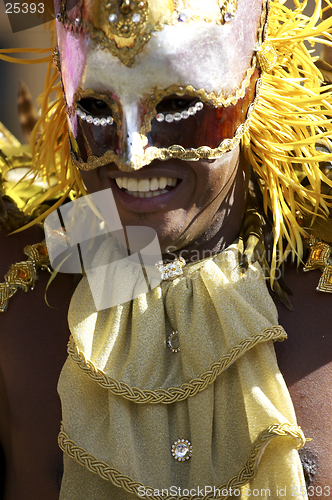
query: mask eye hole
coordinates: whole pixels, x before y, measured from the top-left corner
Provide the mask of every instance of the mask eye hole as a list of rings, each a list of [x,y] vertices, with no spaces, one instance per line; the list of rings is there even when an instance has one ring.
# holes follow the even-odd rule
[[[156,109],[157,113],[180,112],[186,110],[191,106],[195,105],[198,100],[188,96],[180,96],[172,95],[167,97],[166,97],[161,101],[157,104]]]
[[[110,108],[109,107],[106,102],[101,99],[89,98],[82,98],[78,103],[79,108],[88,114],[94,116],[99,117],[103,117],[108,116],[111,112]]]

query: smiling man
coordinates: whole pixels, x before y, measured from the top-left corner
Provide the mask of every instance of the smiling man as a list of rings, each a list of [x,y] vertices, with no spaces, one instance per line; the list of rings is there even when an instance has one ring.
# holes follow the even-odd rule
[[[331,280],[329,207],[331,187],[329,141],[332,98],[303,41],[328,34],[332,22],[327,20],[317,27],[320,4],[310,19],[302,14],[303,3],[294,12],[274,1],[270,6],[263,0],[143,0],[82,1],[73,6],[64,2],[55,6],[58,44],[52,57],[58,69],[49,69],[40,121],[41,135],[35,129],[32,172],[45,175],[47,184],[27,208],[31,211],[46,199],[58,197],[60,201],[110,189],[123,227],[151,227],[157,234],[164,261],[156,264],[161,273],[158,285],[127,302],[101,309],[95,306],[86,271],[79,284],[69,275],[59,273],[47,292],[50,309],[43,298],[47,279],[42,271],[34,292],[26,295],[15,291],[34,287],[36,269],[48,267],[46,245],[38,244],[25,249],[28,260],[7,268],[20,259],[20,247],[37,240],[40,228],[34,227],[6,239],[2,232],[1,263],[5,281],[0,285],[2,398],[1,437],[7,464],[4,500],[24,499],[98,500],[142,498],[298,498],[330,497],[332,464],[328,444],[331,440],[331,366],[330,304]],[[2,166],[6,188],[18,162],[4,147]],[[304,256],[303,238],[308,249],[307,274],[288,264],[280,271],[280,263]],[[104,240],[93,257],[96,268],[109,259],[111,238]],[[113,285],[134,290],[137,283],[119,270]],[[56,100],[48,107],[48,98],[60,73],[62,77]],[[291,310],[284,279],[293,293]],[[55,442],[58,430],[63,458]],[[317,291],[317,268],[323,271]],[[273,342],[284,340],[278,347],[276,359]],[[65,233],[54,228],[55,237]]]

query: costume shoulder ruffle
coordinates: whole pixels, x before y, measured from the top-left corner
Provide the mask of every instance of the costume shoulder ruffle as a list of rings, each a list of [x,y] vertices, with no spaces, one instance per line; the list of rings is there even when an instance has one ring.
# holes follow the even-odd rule
[[[145,497],[147,491],[169,489],[176,484],[179,489],[170,498],[183,498],[182,489],[193,491],[199,485],[226,489],[228,494],[213,495],[228,498],[230,488],[240,488],[244,499],[246,489],[253,487],[270,487],[272,496],[277,495],[276,488],[286,480],[301,487],[303,479],[296,448],[304,444],[304,437],[297,425],[290,397],[278,369],[271,340],[283,340],[287,335],[278,323],[276,309],[268,293],[260,266],[254,263],[243,276],[239,268],[237,245],[216,256],[184,267],[183,276],[162,282],[148,293],[142,293],[130,302],[97,312],[85,277],[74,293],[69,312],[69,324],[72,336],[69,346],[69,355],[59,380],[59,389],[63,410],[63,425],[58,441],[65,454],[65,473],[60,499],[67,500],[76,492],[82,500],[98,493],[98,498],[130,499],[132,494]],[[178,442],[190,443],[192,452],[189,460],[176,458],[174,448]],[[204,494],[189,493],[186,498],[203,498]],[[177,332],[177,345],[172,345],[172,335]],[[111,278],[117,284],[116,270]],[[157,499],[168,495],[154,493]]]

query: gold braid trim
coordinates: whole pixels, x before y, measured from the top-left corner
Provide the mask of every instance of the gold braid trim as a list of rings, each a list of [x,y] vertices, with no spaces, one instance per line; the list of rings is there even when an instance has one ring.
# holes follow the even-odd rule
[[[109,390],[114,394],[136,403],[165,404],[170,404],[178,401],[182,401],[194,396],[199,392],[205,390],[207,386],[214,382],[219,375],[244,353],[255,346],[259,343],[271,340],[275,341],[277,340],[282,341],[287,338],[287,334],[282,327],[278,325],[263,330],[260,334],[252,336],[242,341],[216,362],[211,365],[208,371],[204,372],[199,378],[194,379],[187,383],[183,383],[180,387],[172,387],[167,390],[163,389],[151,390],[145,390],[130,386],[111,377],[106,375],[103,371],[95,367],[91,361],[86,359],[75,343],[71,335],[68,345],[68,353],[81,370],[101,386]]]
[[[152,498],[147,495],[142,494],[142,487],[146,491],[156,489],[144,485],[140,482],[134,481],[131,478],[104,462],[99,460],[91,454],[86,451],[69,438],[61,424],[61,430],[58,437],[59,446],[63,452],[76,461],[76,462],[105,480],[120,488],[141,498]],[[229,492],[232,490],[245,486],[255,475],[258,467],[258,463],[265,448],[273,438],[280,436],[285,436],[292,437],[297,440],[297,449],[301,448],[305,444],[306,440],[300,427],[293,424],[283,423],[285,424],[272,424],[268,428],[258,435],[251,449],[247,459],[243,467],[238,474],[217,488],[222,493],[223,490]],[[206,500],[215,498],[209,494],[203,497],[197,495],[193,496],[164,496],[154,495],[155,500],[197,500]],[[226,500],[230,495],[217,496],[221,500]]]
[[[44,240],[43,242],[37,244],[26,246],[24,249],[24,254],[28,256],[27,260],[12,265],[5,277],[5,282],[0,284],[0,312],[5,312],[7,308],[9,300],[17,291],[20,288],[27,292],[34,289],[35,282],[37,277],[37,270],[38,268],[50,271],[49,267],[50,263],[47,248]]]

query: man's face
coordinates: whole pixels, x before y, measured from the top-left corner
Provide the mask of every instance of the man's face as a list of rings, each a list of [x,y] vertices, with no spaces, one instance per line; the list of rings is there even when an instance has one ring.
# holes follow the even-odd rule
[[[246,172],[238,169],[239,149],[235,149],[216,160],[200,160],[196,162],[188,162],[176,159],[162,162],[157,159],[149,165],[133,173],[122,172],[114,165],[107,165],[88,172],[82,172],[83,179],[89,191],[94,192],[111,187],[113,193],[121,221],[124,226],[133,225],[142,225],[151,227],[156,230],[163,253],[186,248],[208,248],[207,244],[218,232],[223,224],[231,223],[231,211],[236,209],[237,215],[244,209],[246,181]],[[232,239],[236,237],[240,226],[227,228],[231,232],[235,230]]]
[[[68,34],[60,36],[59,45],[65,94],[68,108],[72,142],[77,157],[87,163],[89,157],[105,158],[110,153],[109,161],[88,172],[81,173],[89,192],[112,188],[123,225],[142,224],[156,229],[163,249],[169,246],[181,248],[203,243],[217,233],[232,205],[235,184],[244,186],[243,175],[237,170],[239,151],[234,141],[231,149],[216,159],[182,160],[169,154],[169,149],[176,145],[189,152],[205,147],[216,150],[222,141],[232,141],[239,127],[245,120],[249,104],[254,100],[257,73],[252,66],[253,53],[257,42],[257,30],[262,24],[262,0],[239,0],[234,19],[223,25],[205,22],[179,23],[156,32],[135,59],[130,68],[94,41]],[[87,123],[87,118],[81,119],[82,114],[101,120],[112,116],[112,122],[106,125]],[[182,113],[197,105],[202,102],[194,115],[184,118]],[[159,115],[182,116],[176,121],[159,120]],[[244,191],[237,203],[243,205]],[[167,149],[166,160],[159,153]],[[74,57],[76,66],[69,64]]]

